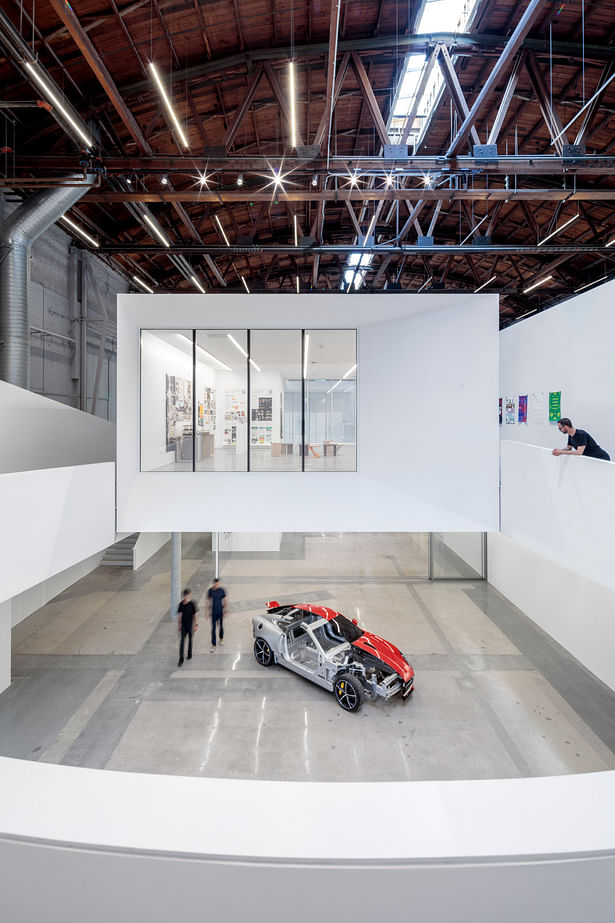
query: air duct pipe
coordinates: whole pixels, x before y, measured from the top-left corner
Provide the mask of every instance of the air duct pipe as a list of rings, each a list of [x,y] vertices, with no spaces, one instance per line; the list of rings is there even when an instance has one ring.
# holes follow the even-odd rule
[[[19,207],[0,224],[0,379],[28,390],[30,382],[30,327],[29,294],[31,248],[34,242],[71,207],[79,200],[96,181],[96,175],[68,177],[67,182],[80,183],[38,191]]]

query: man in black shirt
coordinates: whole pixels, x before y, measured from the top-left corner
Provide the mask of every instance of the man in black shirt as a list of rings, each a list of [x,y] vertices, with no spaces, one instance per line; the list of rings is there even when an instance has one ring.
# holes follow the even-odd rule
[[[582,455],[589,457],[610,461],[610,455],[600,447],[589,433],[580,429],[575,428],[569,418],[561,418],[558,422],[558,428],[560,432],[568,436],[567,448],[561,449],[554,449],[552,454],[558,456],[563,454],[570,455]]]
[[[192,659],[192,648],[193,632],[196,631],[198,625],[197,616],[198,608],[192,599],[191,594],[191,590],[187,588],[183,592],[183,598],[179,605],[177,611],[179,615],[178,624],[178,630],[180,633],[180,642],[178,667],[181,667],[184,661],[184,655],[185,639],[188,635],[188,651],[187,658]]]
[[[211,630],[212,628],[211,643],[211,652],[213,653],[216,647],[216,625],[218,625],[218,629],[220,644],[224,645],[224,626],[223,621],[226,614],[227,599],[225,591],[219,582],[219,578],[215,576],[212,587],[208,591],[207,595],[210,606]]]

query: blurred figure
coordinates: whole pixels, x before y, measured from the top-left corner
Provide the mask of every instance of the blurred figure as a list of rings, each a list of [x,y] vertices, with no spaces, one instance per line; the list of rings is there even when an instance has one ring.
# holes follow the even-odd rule
[[[216,647],[216,625],[218,628],[218,632],[220,644],[224,645],[224,619],[227,613],[227,597],[224,588],[220,585],[219,578],[215,577],[212,585],[208,591],[207,597],[210,609],[209,613],[211,621],[211,647],[210,652],[214,652]]]
[[[193,633],[197,630],[198,624],[197,615],[198,611],[198,607],[192,599],[191,590],[187,588],[184,589],[182,599],[178,606],[178,630],[180,633],[180,641],[178,667],[181,667],[184,661],[184,652],[186,635],[188,638],[188,649],[187,658],[192,659]]]

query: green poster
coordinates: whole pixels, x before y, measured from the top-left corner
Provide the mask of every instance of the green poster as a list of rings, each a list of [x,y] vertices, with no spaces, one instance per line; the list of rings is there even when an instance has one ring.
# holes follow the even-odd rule
[[[549,422],[557,422],[561,416],[561,391],[549,392]]]

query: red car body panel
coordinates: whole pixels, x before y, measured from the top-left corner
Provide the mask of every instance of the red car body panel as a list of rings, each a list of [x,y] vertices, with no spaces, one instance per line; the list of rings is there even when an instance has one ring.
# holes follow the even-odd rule
[[[407,662],[398,648],[386,640],[368,631],[364,631],[362,636],[351,644],[378,658],[397,673],[407,683],[414,675],[414,670]],[[306,604],[294,604],[293,608],[306,611],[325,619],[330,620],[342,614],[330,608],[319,606],[313,606]],[[267,603],[268,608],[272,608],[278,605],[277,603]]]

